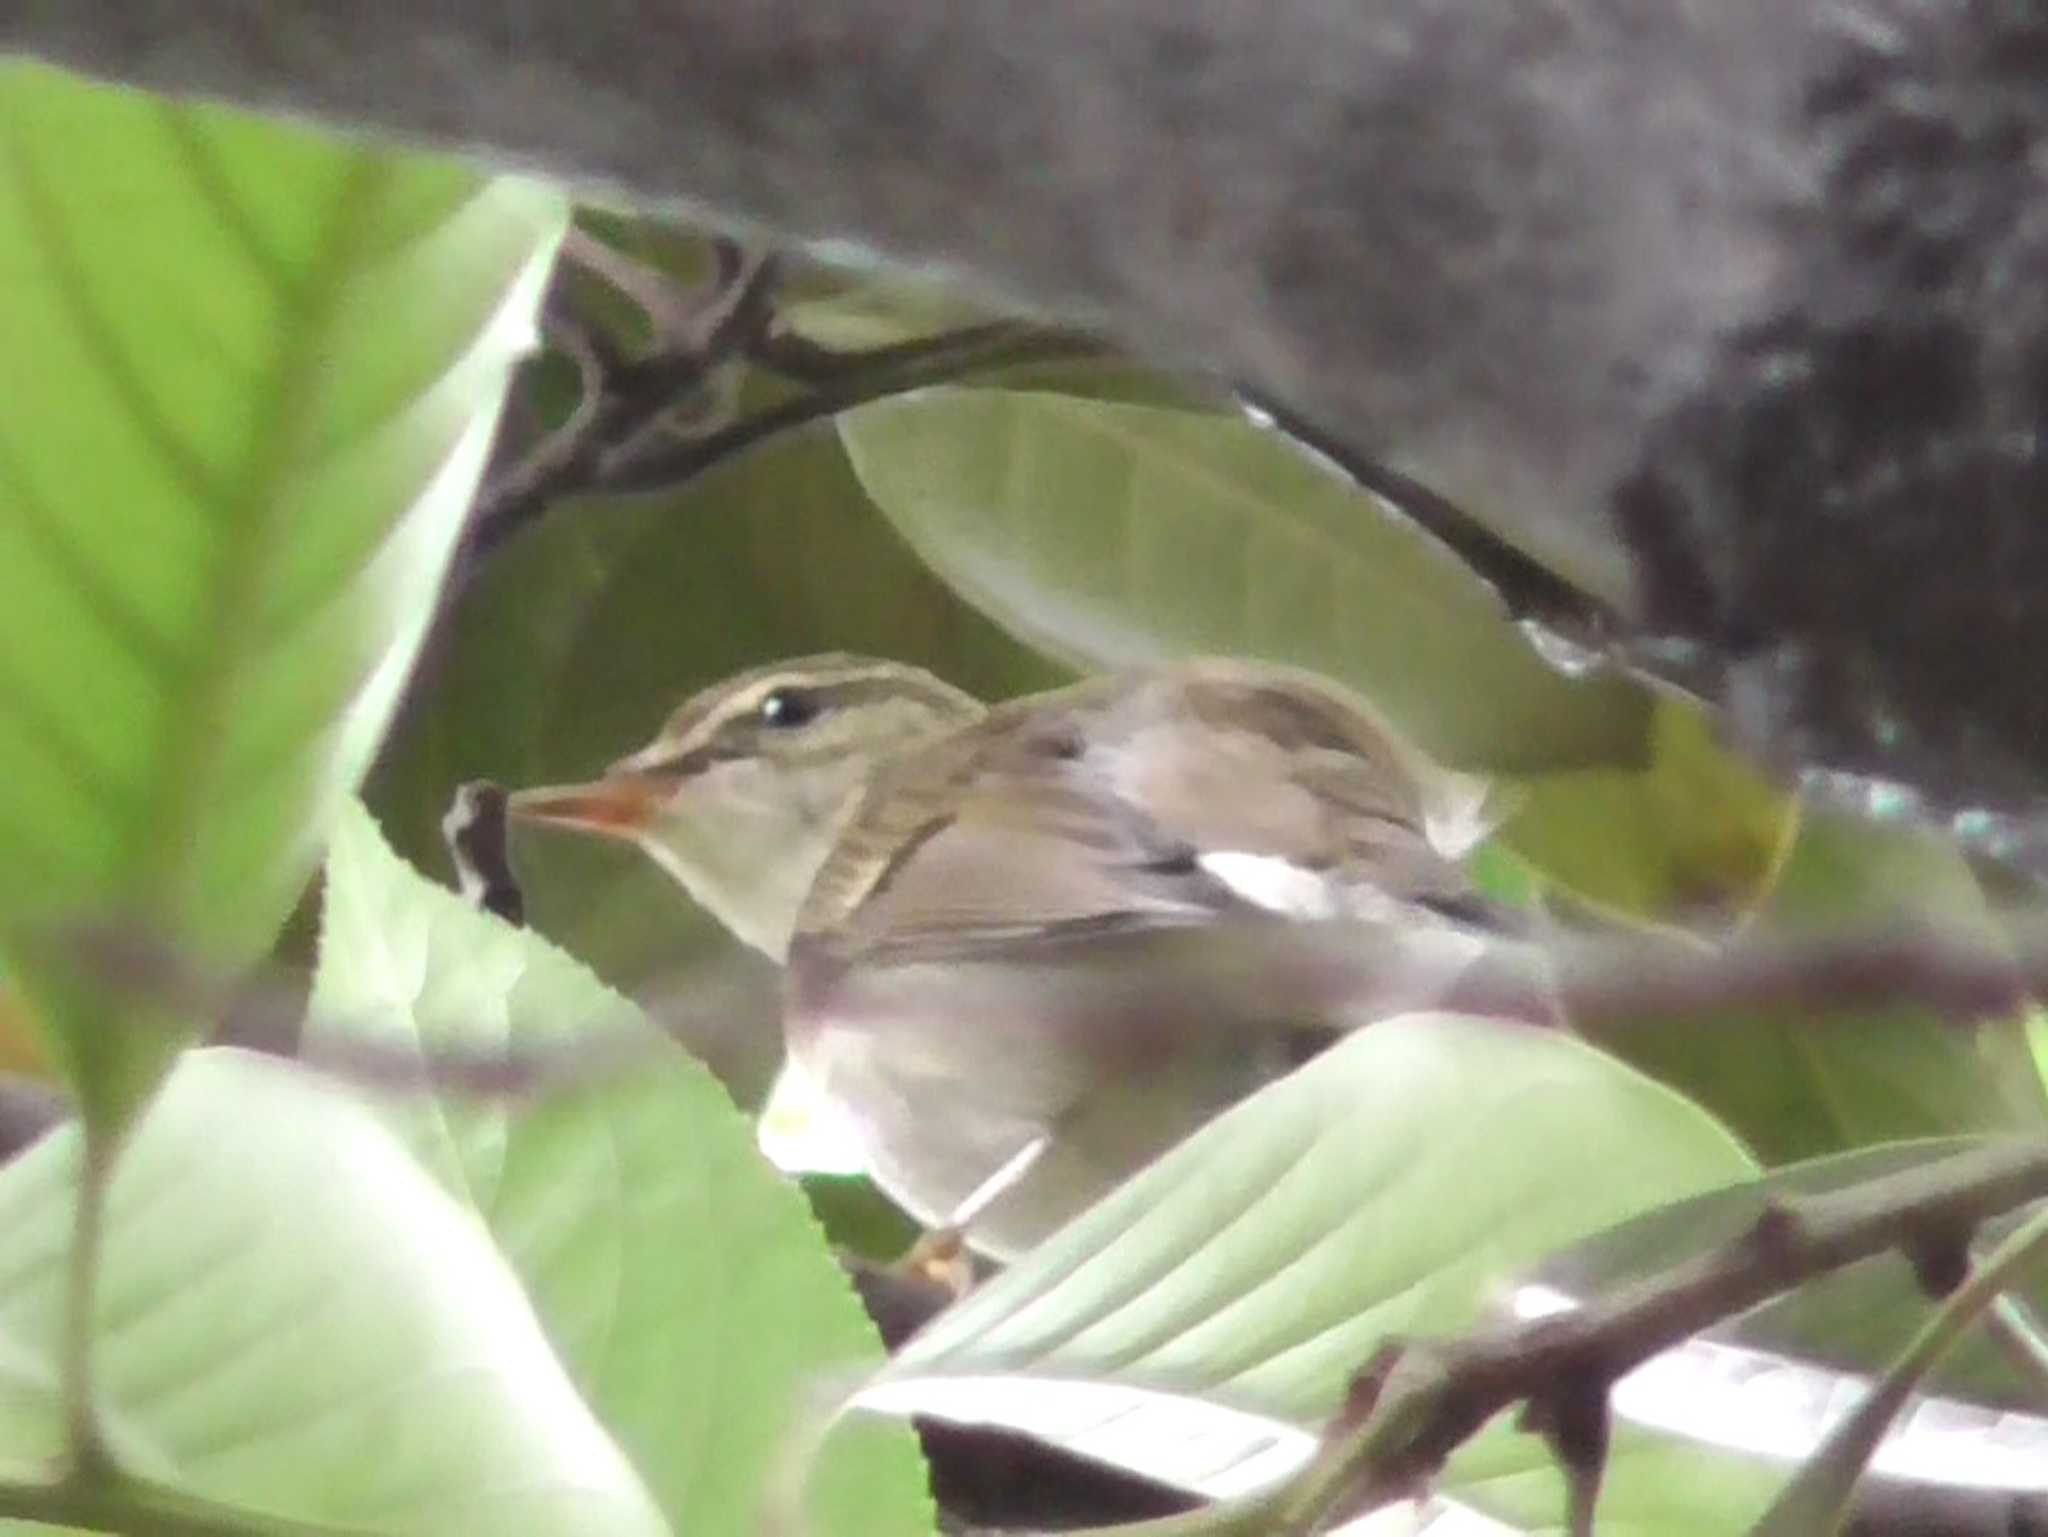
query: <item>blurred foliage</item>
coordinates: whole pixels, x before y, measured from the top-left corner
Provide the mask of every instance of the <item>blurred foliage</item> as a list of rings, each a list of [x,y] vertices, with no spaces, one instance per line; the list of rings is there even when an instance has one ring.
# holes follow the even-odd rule
[[[33,932],[54,910],[114,910],[187,943],[208,965],[244,965],[268,946],[315,863],[339,793],[367,767],[403,686],[486,449],[508,373],[538,302],[565,213],[556,194],[514,181],[490,182],[451,162],[361,149],[207,108],[174,109],[20,64],[0,69],[0,390],[11,404],[1,416],[0,780],[9,788],[0,833],[0,941],[88,1115],[111,1129],[133,1112],[183,1035],[179,1021],[94,985],[85,971],[56,962]]]
[[[585,1086],[527,1107],[431,1092],[386,1104],[382,1114],[461,1203],[482,1218],[524,1284],[579,1389],[617,1438],[674,1524],[745,1533],[760,1525],[763,1501],[814,1377],[869,1368],[880,1358],[872,1328],[839,1276],[820,1257],[817,1229],[801,1199],[754,1151],[752,1128],[701,1066],[649,1025],[634,1006],[542,939],[476,910],[396,860],[367,813],[346,816],[331,842],[321,960],[308,1028],[308,1054],[378,1039],[424,1059],[456,1048],[516,1048],[566,1061],[585,1051],[619,1052],[627,1061]],[[823,1480],[830,1496],[816,1518],[819,1537],[893,1534],[922,1520],[921,1470],[908,1431],[896,1426],[839,1446]],[[717,1400],[680,1413],[676,1384],[719,1382]]]
[[[243,969],[285,925],[356,784],[399,857],[438,876],[442,817],[459,783],[579,780],[647,738],[680,697],[746,664],[833,648],[901,657],[995,699],[1131,660],[1208,651],[1275,658],[1339,677],[1447,760],[1502,776],[1509,820],[1472,862],[1479,883],[1560,927],[1703,948],[1732,931],[1909,917],[1986,935],[1997,921],[1978,872],[1939,838],[1815,811],[1726,747],[1697,705],[1597,666],[1558,671],[1488,585],[1425,527],[1204,382],[1150,371],[1088,339],[985,313],[935,287],[793,261],[750,267],[733,246],[616,213],[582,215],[580,237],[631,260],[576,260],[539,292],[564,210],[544,188],[8,66],[0,79],[0,685],[0,1070],[38,1066],[23,1020],[104,1123],[125,1117],[206,1021],[193,982]],[[752,1107],[781,1055],[776,981],[628,848],[523,833],[515,849],[535,928],[634,1001],[425,884],[353,813],[334,846],[310,1039],[325,1050],[378,1041],[416,1074],[406,1093],[363,1095],[222,1050],[180,1064],[112,1186],[101,1409],[111,1451],[176,1495],[380,1531],[509,1529],[491,1458],[513,1459],[555,1531],[735,1530],[773,1489],[792,1386],[873,1350],[813,1221],[748,1147],[748,1126],[703,1072],[658,1039],[638,1077],[541,1101],[466,1103],[421,1071],[451,1048],[560,1050],[664,1024]],[[1307,1435],[1386,1327],[1457,1327],[1514,1269],[1666,1215],[1757,1165],[1805,1170],[1897,1140],[2044,1130],[2041,1016],[1963,1025],[1899,1008],[1817,1020],[1789,1013],[1616,1024],[1601,1045],[1388,1029],[1267,1090],[1118,1211],[1100,1209],[920,1349],[987,1367],[1021,1317],[1045,1359],[1263,1413]],[[67,1227],[77,1213],[78,1144],[66,1132],[0,1169],[0,1360],[1,1475],[32,1483],[62,1446]],[[1626,1437],[1602,1531],[1705,1531],[1759,1505],[1777,1471]],[[1774,1316],[1775,1339],[1873,1367],[1925,1311],[1895,1286],[1815,1293]],[[913,1532],[928,1517],[900,1436],[839,1456],[819,1485],[824,1530]],[[1559,1479],[1533,1440],[1498,1427],[1455,1465],[1463,1494],[1532,1525],[1556,1518]],[[83,980],[35,947],[52,925],[115,911],[175,951]],[[909,1233],[862,1181],[813,1180],[810,1199],[840,1241],[893,1256]],[[475,485],[488,521],[537,464],[547,493],[456,549]],[[513,354],[546,329],[485,462]],[[1266,1198],[1319,1157],[1334,1167],[1319,1199]],[[1989,1392],[1981,1358],[1964,1353],[1946,1380]],[[1251,1217],[1211,1222],[1233,1180]]]

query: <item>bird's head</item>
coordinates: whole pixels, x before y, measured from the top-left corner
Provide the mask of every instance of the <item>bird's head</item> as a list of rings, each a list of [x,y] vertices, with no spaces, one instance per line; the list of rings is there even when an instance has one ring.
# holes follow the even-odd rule
[[[640,847],[740,938],[779,959],[784,954],[799,906],[861,791],[882,761],[977,719],[985,708],[974,698],[916,667],[837,652],[755,668],[698,692],[676,709],[653,740],[589,783],[527,789],[509,798],[514,817],[630,841]]]

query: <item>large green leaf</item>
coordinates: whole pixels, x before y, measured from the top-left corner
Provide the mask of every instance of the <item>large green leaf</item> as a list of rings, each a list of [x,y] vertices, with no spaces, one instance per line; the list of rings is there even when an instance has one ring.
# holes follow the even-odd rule
[[[1312,667],[1357,687],[1427,747],[1463,767],[1518,771],[1639,760],[1645,749],[1647,697],[1619,678],[1573,679],[1549,668],[1507,617],[1496,596],[1419,528],[1277,434],[1241,418],[1030,391],[940,388],[867,405],[840,417],[840,431],[867,492],[924,558],[958,590],[1017,634],[1091,667],[1201,650],[1266,658]]]
[[[1342,1403],[1350,1377],[1387,1337],[1458,1330],[1496,1301],[1499,1286],[1552,1250],[1648,1209],[1752,1176],[1755,1167],[1724,1129],[1684,1100],[1565,1035],[1455,1016],[1408,1016],[1373,1025],[1222,1117],[937,1320],[901,1351],[865,1395],[881,1405],[1018,1423],[1089,1454],[1213,1493],[1238,1491],[1301,1456]],[[1628,1437],[1611,1475],[1615,1504],[1640,1531],[1692,1506],[1755,1513],[1770,1484],[1716,1464],[1675,1480],[1676,1453],[1649,1438]],[[1555,1521],[1559,1486],[1540,1443],[1498,1427],[1453,1463],[1445,1486],[1461,1498],[1516,1521]],[[1244,1415],[1240,1435],[1188,1407],[1199,1403]]]
[[[669,1529],[632,1468],[577,1396],[516,1281],[481,1231],[354,1098],[290,1063],[216,1049],[187,1056],[138,1126],[112,1181],[96,1315],[99,1424],[124,1472],[260,1516],[419,1537],[543,1530],[600,1537],[652,1537]],[[30,1482],[47,1476],[62,1445],[57,1363],[80,1146],[76,1128],[58,1132],[0,1170],[0,1478]]]
[[[570,503],[494,555],[454,615],[423,686],[367,793],[397,847],[424,868],[440,865],[439,822],[458,783],[480,776],[523,785],[584,777],[649,737],[681,696],[741,666],[827,648],[866,651],[929,665],[966,689],[994,697],[1057,683],[1063,676],[965,606],[915,560],[866,502],[834,435],[822,431],[775,440],[670,496]],[[632,849],[575,836],[520,833],[517,850],[533,924],[623,989],[658,992],[663,978],[731,943],[668,877]],[[742,1095],[764,1092],[780,1051],[773,991],[754,1029],[685,1035]]]
[[[422,1055],[514,1047],[572,1065],[586,1053],[630,1049],[630,1070],[527,1104],[449,1102],[430,1093],[389,1101],[384,1112],[500,1240],[589,1399],[626,1445],[678,1531],[751,1532],[806,1386],[877,1360],[876,1337],[797,1192],[756,1153],[751,1127],[708,1073],[577,963],[529,931],[515,929],[423,879],[393,855],[360,808],[338,826],[330,855],[321,959],[306,1050],[367,1040]],[[918,1455],[906,1432],[872,1428],[828,1470],[823,1530],[900,1537],[930,1525]]]
[[[1800,822],[1796,799],[1718,742],[1704,710],[1682,698],[1663,694],[1655,701],[1645,763],[1536,776],[1515,783],[1520,801],[1499,840],[1551,885],[1586,903],[1628,919],[1666,922],[1737,917],[1750,913],[1772,888]]]
[[[16,63],[0,70],[0,513],[0,939],[18,948],[59,919],[115,911],[189,943],[211,964],[245,962],[269,941],[304,884],[337,801],[367,767],[409,669],[490,438],[509,368],[531,342],[533,315],[564,214],[559,198],[526,182],[488,179],[448,162],[362,147],[207,107],[177,106]],[[21,968],[90,1113],[118,1118],[145,1092],[176,1039],[172,1031],[116,1027],[111,1003],[42,968]]]

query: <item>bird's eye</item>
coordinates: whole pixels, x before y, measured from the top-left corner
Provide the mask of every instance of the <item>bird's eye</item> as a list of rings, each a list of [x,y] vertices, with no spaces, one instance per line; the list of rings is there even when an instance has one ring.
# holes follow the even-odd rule
[[[800,727],[816,717],[820,707],[815,695],[801,689],[789,688],[777,688],[764,696],[758,707],[759,718],[765,726],[776,729],[790,729]]]

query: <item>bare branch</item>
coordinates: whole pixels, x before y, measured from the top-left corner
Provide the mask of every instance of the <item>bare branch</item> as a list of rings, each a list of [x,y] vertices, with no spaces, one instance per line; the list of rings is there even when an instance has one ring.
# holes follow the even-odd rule
[[[1982,1317],[1987,1332],[2019,1377],[2026,1382],[2038,1403],[2048,1407],[2048,1337],[2030,1308],[2018,1296],[2008,1293],[1999,1297]]]
[[[687,299],[656,291],[635,263],[605,274],[646,292],[659,309],[649,316],[657,347],[647,357],[608,365],[600,355],[596,379],[584,376],[585,393],[569,423],[525,460],[483,490],[473,511],[457,566],[456,588],[485,555],[541,516],[554,500],[598,485],[606,467],[641,442],[722,365],[742,354],[771,319],[776,266],[769,258],[756,256],[726,264],[704,293]],[[592,351],[590,328],[581,331],[585,351]],[[598,242],[585,240],[578,250],[597,249]]]
[[[1567,1385],[1600,1392],[1634,1366],[1685,1339],[1826,1273],[1906,1245],[1914,1233],[1930,1227],[1970,1227],[2048,1195],[2048,1142],[2015,1139],[1820,1195],[1774,1205],[1748,1232],[1671,1270],[1569,1313],[1480,1329],[1454,1341],[1411,1343],[1388,1373],[1373,1412],[1361,1428],[1325,1447],[1305,1472],[1256,1504],[1279,1519],[1273,1530],[1291,1537],[1316,1531],[1333,1514],[1355,1515],[1395,1500],[1434,1475],[1447,1456],[1498,1413],[1519,1403],[1549,1399]]]
[[[654,450],[631,462],[608,467],[593,479],[593,489],[614,492],[672,489],[763,442],[867,402],[909,390],[1000,368],[1065,357],[1084,357],[1101,353],[1101,344],[1077,334],[1023,330],[1004,326],[970,328],[920,343],[891,360],[842,376],[838,380],[702,437]]]

